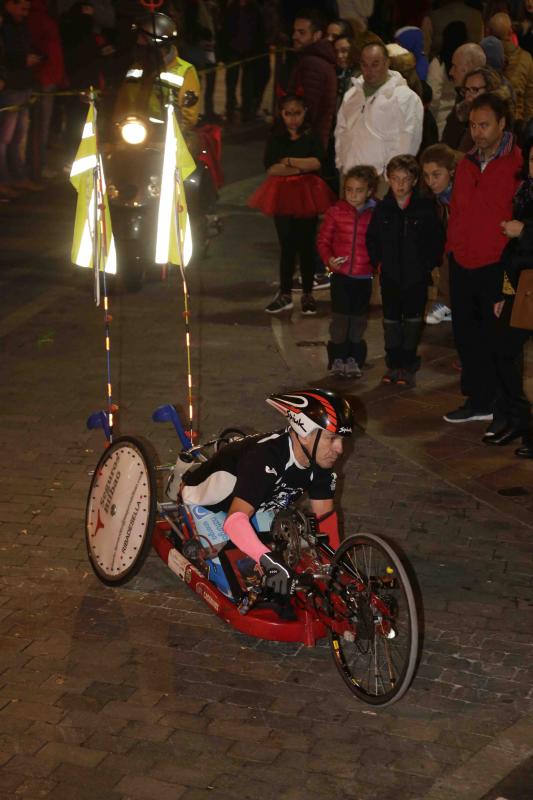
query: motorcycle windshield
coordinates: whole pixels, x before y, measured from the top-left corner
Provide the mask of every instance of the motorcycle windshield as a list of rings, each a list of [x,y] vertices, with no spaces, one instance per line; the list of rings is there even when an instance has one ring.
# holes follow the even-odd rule
[[[159,54],[145,48],[139,48],[140,52],[134,63],[129,67],[123,80],[118,88],[113,110],[113,123],[118,126],[128,117],[137,117],[146,122],[164,123],[166,119],[165,105],[168,100],[168,90],[160,85],[159,77],[162,63]]]

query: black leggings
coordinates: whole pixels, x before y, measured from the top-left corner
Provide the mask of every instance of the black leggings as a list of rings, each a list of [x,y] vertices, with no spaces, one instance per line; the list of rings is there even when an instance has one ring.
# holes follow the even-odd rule
[[[318,217],[299,217],[275,215],[274,220],[281,250],[280,259],[280,293],[285,294],[291,294],[292,288],[292,283],[297,257],[299,257],[303,293],[312,293],[315,268],[315,242]]]

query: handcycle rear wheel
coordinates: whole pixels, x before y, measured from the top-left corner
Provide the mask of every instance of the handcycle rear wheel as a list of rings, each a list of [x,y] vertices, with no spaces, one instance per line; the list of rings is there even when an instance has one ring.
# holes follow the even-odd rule
[[[361,533],[348,537],[336,551],[331,564],[331,581],[329,593],[329,611],[332,623],[329,633],[329,642],[336,666],[351,692],[359,699],[372,705],[384,707],[398,701],[407,690],[414,676],[418,653],[418,620],[413,590],[406,571],[398,556],[388,543],[374,534]]]
[[[86,542],[89,559],[94,572],[103,583],[115,586],[126,582],[139,571],[150,550],[157,506],[157,487],[154,469],[145,445],[134,437],[121,437],[105,450],[96,467],[89,490],[86,509]]]
[[[242,430],[244,429],[228,427],[221,431],[217,438],[215,445],[215,452],[217,452],[225,446],[234,442],[239,441],[247,437],[252,431]]]

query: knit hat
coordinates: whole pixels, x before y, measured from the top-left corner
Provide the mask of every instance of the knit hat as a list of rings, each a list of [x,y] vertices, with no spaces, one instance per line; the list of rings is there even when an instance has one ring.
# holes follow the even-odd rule
[[[414,54],[416,61],[416,72],[421,80],[425,80],[427,76],[429,63],[426,55],[423,49],[424,45],[422,29],[412,26],[408,26],[399,29],[395,32],[394,37],[396,42]]]
[[[505,61],[504,51],[502,41],[493,36],[487,36],[480,41],[480,45],[485,53],[487,61],[487,66],[491,67],[499,73],[503,72]]]

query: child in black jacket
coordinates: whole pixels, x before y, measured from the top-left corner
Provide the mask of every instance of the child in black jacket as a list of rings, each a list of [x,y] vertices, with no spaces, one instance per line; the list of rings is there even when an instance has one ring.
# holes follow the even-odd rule
[[[419,166],[415,158],[409,155],[398,155],[387,164],[387,176],[391,189],[375,210],[367,232],[366,240],[370,259],[374,267],[379,267],[383,309],[383,321],[387,369],[382,383],[415,386],[415,374],[420,365],[417,349],[420,338],[431,270],[440,264],[444,246],[444,231],[432,199],[420,197],[415,189],[419,176]]]

